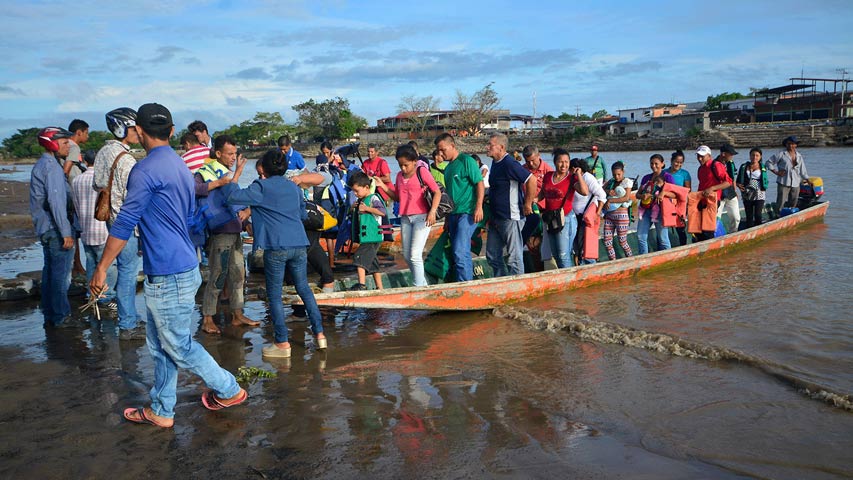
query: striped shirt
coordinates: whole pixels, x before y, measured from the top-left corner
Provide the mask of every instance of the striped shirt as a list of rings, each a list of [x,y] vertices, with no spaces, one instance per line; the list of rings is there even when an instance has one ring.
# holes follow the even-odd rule
[[[194,173],[205,164],[210,157],[210,150],[207,146],[199,145],[191,148],[182,155],[182,158],[192,174]]]
[[[91,246],[102,245],[106,243],[108,235],[108,231],[106,226],[106,222],[100,221],[94,218],[95,205],[97,201],[98,192],[93,189],[94,169],[90,168],[84,172],[76,176],[72,182],[72,195],[73,203],[79,219],[81,230],[81,239],[84,245]]]

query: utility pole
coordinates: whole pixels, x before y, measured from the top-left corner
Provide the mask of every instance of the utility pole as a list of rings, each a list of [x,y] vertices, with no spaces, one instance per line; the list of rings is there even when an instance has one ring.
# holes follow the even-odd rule
[[[845,77],[850,73],[844,68],[840,68],[835,70],[841,74],[842,85],[841,106],[841,116],[847,118],[847,109],[848,108],[844,107],[845,103],[846,89],[847,83]]]
[[[536,91],[534,91],[533,94],[533,110],[532,127],[535,126],[536,120]]]
[[[579,120],[579,105],[576,105],[576,121]]]

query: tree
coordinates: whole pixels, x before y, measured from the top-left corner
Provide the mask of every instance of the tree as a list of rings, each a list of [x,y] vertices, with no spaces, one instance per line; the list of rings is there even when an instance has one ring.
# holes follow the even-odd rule
[[[492,87],[494,81],[473,94],[468,96],[459,90],[456,91],[456,98],[454,102],[454,122],[457,128],[468,131],[472,135],[476,135],[480,133],[483,124],[492,122],[495,117],[495,111],[499,104],[500,100],[497,94]]]
[[[278,138],[283,135],[293,133],[293,128],[286,124],[280,113],[276,112],[257,112],[251,120],[246,120],[236,125],[232,125],[220,132],[216,132],[215,136],[227,134],[233,137],[238,145],[244,146],[255,143],[268,146],[275,145]]]
[[[105,131],[99,131],[95,130],[89,132],[89,136],[88,140],[84,143],[80,145],[81,152],[90,149],[97,151],[103,147],[107,140],[113,139],[115,138],[111,132]]]
[[[309,138],[320,139],[341,139],[350,137],[360,128],[366,126],[366,120],[350,112],[349,100],[339,97],[318,102],[312,99],[292,107],[298,114],[298,125],[300,133]]]
[[[348,110],[343,110],[340,114],[337,129],[336,138],[343,139],[347,139],[351,137],[361,129],[367,127],[367,122],[364,118],[354,114]]]
[[[38,133],[41,129],[36,127],[25,129],[19,129],[18,132],[3,140],[2,144],[4,149],[10,156],[19,158],[30,157],[39,157],[45,151],[38,143],[37,137]]]
[[[603,109],[593,113],[591,117],[593,119],[597,119],[609,116],[610,114],[604,109]]]
[[[407,119],[408,121],[403,128],[407,127],[413,131],[423,133],[430,119],[429,113],[436,111],[439,107],[440,99],[432,96],[420,97],[413,95],[408,95],[401,98],[400,102],[397,107],[399,114],[411,112],[412,116]]]
[[[723,101],[737,100],[738,99],[747,98],[746,96],[740,93],[736,92],[728,93],[730,92],[724,92],[720,94],[707,97],[705,108],[706,111],[714,111],[723,109],[722,104]]]

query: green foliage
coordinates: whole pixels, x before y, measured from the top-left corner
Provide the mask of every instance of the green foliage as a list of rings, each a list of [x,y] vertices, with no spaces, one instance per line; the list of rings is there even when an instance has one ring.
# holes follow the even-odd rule
[[[689,128],[685,133],[687,137],[693,138],[697,138],[701,135],[702,131],[703,130],[698,127],[694,126],[690,128]]]
[[[235,138],[238,145],[244,147],[250,144],[255,144],[268,146],[275,145],[278,138],[283,135],[293,133],[293,128],[286,124],[280,113],[276,112],[257,112],[251,120],[246,120],[237,125],[232,125],[224,130],[214,133],[214,137],[219,135],[228,134]]]
[[[12,157],[20,158],[31,157],[40,157],[45,150],[38,144],[37,135],[41,129],[36,127],[25,129],[19,129],[18,132],[3,140],[2,144],[4,152]]]
[[[340,113],[339,122],[338,120],[337,138],[342,139],[347,139],[351,137],[361,129],[367,127],[367,120],[352,113],[348,110],[345,110]]]
[[[611,115],[606,110],[602,109],[602,110],[597,111],[590,115],[584,113],[578,114],[571,114],[563,111],[559,116],[547,115],[543,117],[546,121],[568,121],[572,122],[585,121],[589,121],[608,116]]]
[[[747,98],[747,96],[737,92],[724,92],[717,95],[708,96],[706,101],[705,110],[708,111],[713,111],[722,110],[722,101],[739,100],[737,99]]]
[[[593,113],[591,117],[593,119],[597,119],[609,116],[610,114],[604,109],[603,109]]]
[[[353,114],[349,107],[349,100],[339,97],[318,102],[312,99],[292,107],[298,114],[298,131],[300,135],[308,139],[345,139],[350,137],[361,128],[365,127],[367,123],[365,119]]]
[[[80,145],[81,152],[90,149],[97,151],[101,149],[107,140],[116,138],[110,132],[106,131],[94,131],[90,130],[88,140],[84,143]]]
[[[251,385],[262,379],[277,378],[277,372],[270,371],[257,367],[242,366],[238,368],[238,373],[236,377],[237,382],[244,385]]]

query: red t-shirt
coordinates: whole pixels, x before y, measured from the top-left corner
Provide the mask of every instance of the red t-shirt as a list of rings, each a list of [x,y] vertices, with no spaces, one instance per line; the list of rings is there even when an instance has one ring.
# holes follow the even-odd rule
[[[379,177],[390,176],[390,168],[387,162],[382,157],[377,157],[373,159],[368,159],[363,162],[363,168],[364,173],[371,177]],[[378,188],[377,191],[383,199],[387,201],[388,197]]]
[[[701,191],[719,184],[732,181],[727,172],[725,167],[719,162],[711,160],[699,166],[697,174],[699,183],[698,190]],[[716,191],[718,202],[722,197],[723,189]]]
[[[572,209],[574,193],[575,193],[574,184],[575,177],[571,174],[568,175],[559,182],[555,184],[552,179],[556,172],[551,172],[545,173],[542,184],[542,189],[544,193],[544,210],[558,210],[565,197],[566,199],[563,209],[565,214],[571,213]]]

